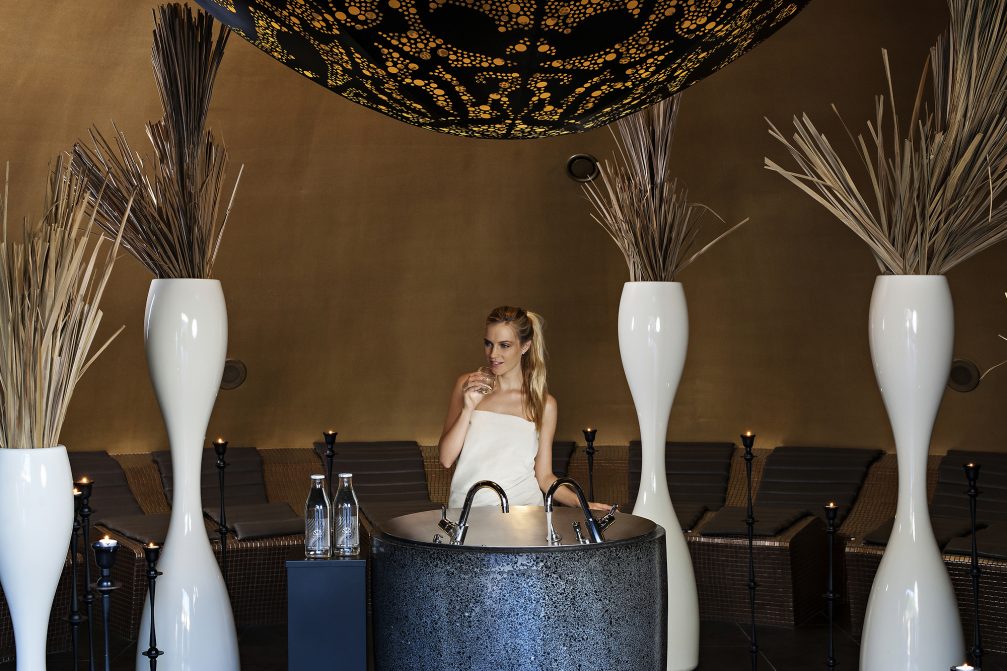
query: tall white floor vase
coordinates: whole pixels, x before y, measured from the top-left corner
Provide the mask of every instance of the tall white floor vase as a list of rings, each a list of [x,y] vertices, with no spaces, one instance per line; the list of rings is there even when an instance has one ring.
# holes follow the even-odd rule
[[[43,449],[0,449],[0,579],[12,618],[16,647],[16,665],[18,671],[44,671],[46,667],[46,641],[51,608],[67,555],[73,523],[73,480],[65,446],[57,446]]]
[[[690,554],[669,494],[665,466],[665,443],[670,412],[684,366],[688,340],[688,314],[682,285],[677,282],[627,282],[622,293],[618,321],[620,351],[624,369],[638,415],[642,446],[642,467],[640,487],[633,513],[659,523],[666,530],[668,605],[668,646],[667,669],[671,671],[692,670],[698,666],[699,634],[699,616],[697,590]]]
[[[172,457],[174,487],[170,523],[158,567],[163,574],[156,583],[155,620],[158,648],[164,651],[157,668],[166,671],[238,671],[239,659],[236,632],[228,595],[204,527],[200,486],[201,462],[206,431],[221,379],[226,353],[227,331],[226,306],[219,281],[202,279],[159,279],[152,281],[148,295],[144,327],[148,367],[167,430]],[[150,631],[149,603],[143,609],[139,640],[146,643]],[[140,654],[146,646],[138,645],[136,671],[147,671],[150,662]]]
[[[965,649],[956,600],[929,518],[926,489],[926,470],[932,430],[950,370],[954,333],[952,300],[945,276],[929,276],[878,276],[872,296],[869,326],[870,346],[877,380],[892,427],[898,459],[898,500],[894,527],[871,590],[862,637],[860,668],[866,671],[927,671],[948,668],[963,661]]]

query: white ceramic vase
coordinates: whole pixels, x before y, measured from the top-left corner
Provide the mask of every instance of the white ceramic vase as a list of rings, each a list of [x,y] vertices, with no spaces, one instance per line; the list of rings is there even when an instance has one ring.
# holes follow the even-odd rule
[[[225,301],[219,281],[203,279],[156,279],[151,282],[146,308],[144,330],[149,371],[168,434],[173,466],[173,493],[170,523],[158,567],[163,574],[156,583],[155,618],[158,648],[165,651],[157,666],[164,671],[237,671],[239,667],[237,636],[228,594],[204,527],[201,497],[201,464],[206,431],[221,380],[226,355],[227,321]],[[149,604],[144,605],[138,641],[148,641],[150,623]],[[136,671],[147,671],[150,662],[141,654],[145,646],[137,646]]]
[[[926,487],[926,474],[931,434],[950,371],[954,331],[952,298],[945,276],[878,276],[872,294],[869,323],[870,349],[877,379],[892,428],[897,451],[899,492],[894,526],[871,590],[861,642],[860,668],[866,671],[925,671],[948,668],[962,661],[965,649],[956,598],[930,523]]]
[[[665,466],[665,447],[669,416],[685,362],[688,340],[688,314],[682,285],[677,282],[629,282],[624,285],[619,309],[618,328],[621,357],[638,416],[642,446],[642,466],[640,487],[633,513],[651,520],[665,528],[667,549],[668,633],[667,670],[672,671],[692,670],[698,666],[699,637],[699,615],[697,589],[690,554],[669,494]]]
[[[0,528],[2,535],[0,542],[0,579],[12,618],[16,645],[17,671],[44,671],[46,667],[46,647],[48,627],[53,600],[67,556],[74,515],[73,480],[65,446],[57,446],[43,449],[0,449]]]

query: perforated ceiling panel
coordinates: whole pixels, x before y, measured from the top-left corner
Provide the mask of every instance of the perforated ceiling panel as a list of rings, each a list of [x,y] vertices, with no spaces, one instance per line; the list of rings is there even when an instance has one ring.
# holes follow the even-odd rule
[[[451,134],[491,138],[531,138],[577,132],[604,125],[677,92],[733,61],[784,25],[811,0],[439,0],[198,0],[199,4],[278,61],[348,99],[412,125]]]

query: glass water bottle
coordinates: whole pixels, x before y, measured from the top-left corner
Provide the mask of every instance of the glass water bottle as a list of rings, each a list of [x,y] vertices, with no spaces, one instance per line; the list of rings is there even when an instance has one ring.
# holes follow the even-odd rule
[[[328,498],[325,488],[325,476],[320,474],[312,474],[311,478],[312,484],[305,506],[305,555],[309,558],[329,558],[331,554],[330,523],[330,507]]]
[[[337,555],[356,555],[359,551],[359,522],[358,514],[359,508],[357,498],[353,488],[351,473],[339,473],[340,482],[334,499],[332,516],[333,524],[332,537],[333,553]]]

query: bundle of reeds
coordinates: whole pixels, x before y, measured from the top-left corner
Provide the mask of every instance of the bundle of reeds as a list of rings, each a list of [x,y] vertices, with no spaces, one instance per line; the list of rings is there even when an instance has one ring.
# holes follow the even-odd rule
[[[790,141],[770,122],[770,134],[786,146],[799,168],[788,171],[766,157],[765,164],[811,196],[869,245],[882,272],[894,274],[942,274],[974,255],[1007,238],[1007,44],[1007,0],[948,0],[951,20],[947,35],[935,43],[920,81],[910,123],[903,134],[898,121],[887,52],[882,53],[888,84],[888,101],[878,96],[874,123],[868,123],[867,138],[847,132],[861,161],[860,172],[849,168],[826,137],[806,115],[794,119],[795,133]],[[883,127],[886,108],[893,116],[890,137]],[[929,89],[933,107],[924,102]]]
[[[121,328],[93,353],[91,348],[103,316],[98,306],[118,252],[125,217],[120,221],[111,245],[101,236],[92,234],[96,209],[86,187],[60,158],[51,174],[44,213],[39,219],[25,218],[21,242],[7,241],[8,200],[6,187],[2,206],[3,241],[0,245],[0,448],[45,448],[57,445],[66,412],[77,383],[95,359],[120,332]],[[123,208],[128,216],[129,200]]]
[[[157,8],[152,51],[153,69],[164,113],[163,119],[146,125],[154,156],[145,163],[129,145],[123,132],[114,126],[114,142],[108,142],[96,128],[91,130],[92,146],[79,143],[73,148],[74,170],[84,177],[94,195],[104,188],[96,222],[107,235],[111,235],[124,214],[129,199],[136,194],[123,237],[123,246],[158,278],[211,278],[212,269],[241,175],[240,169],[224,213],[220,212],[228,158],[226,150],[205,127],[213,86],[230,30],[222,25],[215,40],[211,15],[174,3]]]
[[[680,94],[615,122],[615,131],[610,127],[617,149],[614,162],[604,161],[600,167],[600,187],[588,181],[582,187],[594,210],[591,216],[607,231],[623,253],[630,271],[630,281],[674,281],[676,275],[717,242],[746,222],[747,218],[724,232],[691,254],[703,225],[704,215],[711,214],[724,224],[723,219],[705,205],[688,202],[687,191],[670,173],[670,154],[680,103]]]

